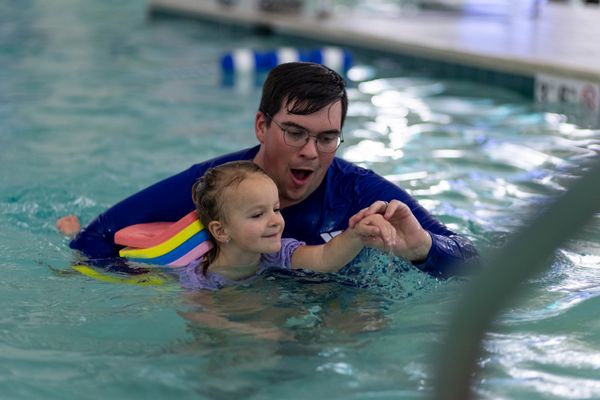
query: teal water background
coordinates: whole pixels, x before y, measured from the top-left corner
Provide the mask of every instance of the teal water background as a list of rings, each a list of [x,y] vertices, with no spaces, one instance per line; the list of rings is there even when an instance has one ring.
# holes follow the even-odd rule
[[[219,59],[223,52],[240,47],[267,49],[282,46],[316,46],[304,41],[187,20],[147,17],[145,1],[0,1],[0,347],[0,397],[8,399],[165,398],[248,399],[362,398],[424,399],[431,391],[433,360],[452,308],[466,283],[460,280],[438,281],[401,263],[390,264],[385,255],[370,254],[351,272],[322,280],[310,275],[301,280],[273,277],[208,296],[183,294],[174,283],[153,287],[101,282],[72,271],[73,254],[54,226],[55,219],[74,212],[86,223],[120,199],[197,161],[255,144],[252,127],[260,93],[261,76],[227,78],[220,73]],[[410,191],[421,203],[453,229],[473,239],[483,254],[496,248],[572,181],[588,161],[599,156],[600,130],[572,111],[542,108],[523,96],[498,88],[462,81],[444,80],[408,69],[392,57],[356,50],[356,67],[349,72],[351,105],[340,155],[373,169]],[[597,318],[600,301],[600,222],[598,216],[576,237],[556,253],[548,272],[525,284],[525,295],[508,310],[487,335],[476,387],[479,398],[588,399],[600,397],[600,326]],[[238,329],[210,329],[207,303],[220,316],[235,322]]]

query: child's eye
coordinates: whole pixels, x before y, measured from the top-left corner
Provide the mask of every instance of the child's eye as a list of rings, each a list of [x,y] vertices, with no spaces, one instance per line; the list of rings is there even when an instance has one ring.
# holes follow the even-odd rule
[[[264,214],[261,212],[257,213],[256,213],[252,215],[251,214],[251,218],[259,218]]]
[[[276,213],[280,213],[281,212],[281,208],[277,207],[276,209],[275,207],[273,211]]]

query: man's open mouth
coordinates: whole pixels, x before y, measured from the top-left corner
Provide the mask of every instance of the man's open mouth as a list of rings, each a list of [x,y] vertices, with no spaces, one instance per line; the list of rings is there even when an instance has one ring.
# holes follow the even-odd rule
[[[302,182],[306,181],[313,172],[312,170],[298,169],[291,169],[291,172],[296,181]]]

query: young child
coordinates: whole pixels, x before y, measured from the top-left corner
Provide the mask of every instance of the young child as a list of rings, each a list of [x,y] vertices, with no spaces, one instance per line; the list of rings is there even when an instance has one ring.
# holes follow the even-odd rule
[[[353,226],[323,245],[310,246],[298,240],[282,238],[284,220],[280,212],[278,189],[272,179],[257,165],[251,161],[235,161],[209,169],[193,186],[193,198],[201,222],[207,228],[214,245],[212,250],[203,258],[178,271],[183,288],[216,290],[232,282],[254,277],[271,268],[289,269],[302,268],[322,272],[336,272],[353,259],[364,247],[391,248],[394,243],[396,232],[392,225],[378,213],[363,218]]]

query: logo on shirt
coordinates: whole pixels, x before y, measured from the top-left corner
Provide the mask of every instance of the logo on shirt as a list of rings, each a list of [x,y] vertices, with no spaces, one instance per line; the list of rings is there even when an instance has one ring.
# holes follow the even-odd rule
[[[325,232],[320,234],[321,238],[327,243],[328,242],[336,236],[343,232],[342,230],[338,230],[338,231]]]

